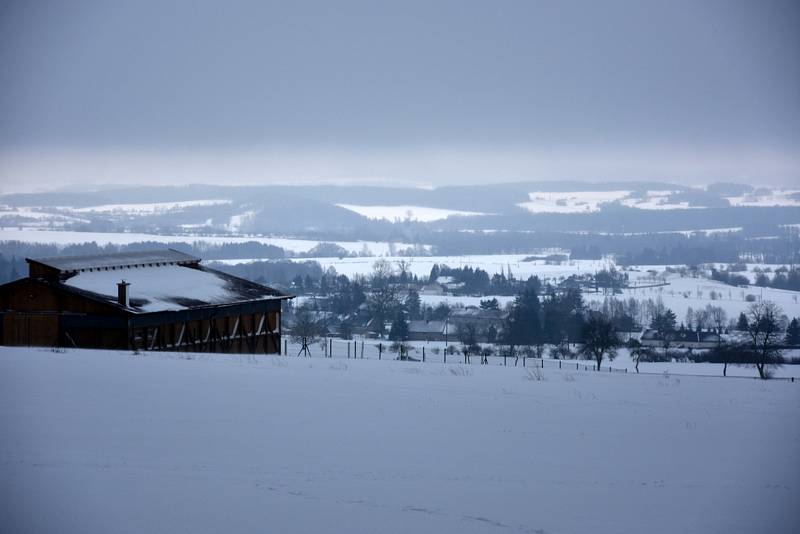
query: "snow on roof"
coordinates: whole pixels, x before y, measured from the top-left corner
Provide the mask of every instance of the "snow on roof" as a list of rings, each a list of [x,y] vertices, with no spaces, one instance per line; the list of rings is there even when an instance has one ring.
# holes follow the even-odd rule
[[[145,251],[95,255],[63,256],[56,257],[27,259],[27,261],[43,264],[63,272],[77,271],[91,269],[100,269],[154,265],[159,264],[176,264],[199,263],[200,259],[173,249]]]
[[[63,285],[97,294],[100,298],[116,303],[117,299],[118,283],[123,280],[131,285],[128,289],[131,309],[140,312],[153,312],[181,310],[201,306],[227,304],[246,301],[287,298],[287,296],[273,289],[217,271],[201,267],[196,268],[177,265],[164,265],[155,267],[83,271],[65,281]]]
[[[409,321],[409,333],[444,333],[446,326],[446,322],[434,320],[430,321],[419,320]]]

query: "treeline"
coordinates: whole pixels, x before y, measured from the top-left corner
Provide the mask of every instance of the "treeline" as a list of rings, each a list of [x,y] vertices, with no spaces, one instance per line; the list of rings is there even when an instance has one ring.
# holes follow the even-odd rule
[[[761,287],[767,287],[786,290],[800,291],[800,268],[781,266],[772,271],[757,268],[753,271],[757,273],[754,285]],[[750,285],[750,281],[748,277],[737,273],[741,270],[746,270],[743,266],[732,265],[725,269],[711,269],[711,278],[729,285],[738,286]]]
[[[796,291],[800,291],[800,268],[794,267],[790,269],[785,267],[778,267],[771,278],[766,271],[758,272],[755,282],[756,286]]]

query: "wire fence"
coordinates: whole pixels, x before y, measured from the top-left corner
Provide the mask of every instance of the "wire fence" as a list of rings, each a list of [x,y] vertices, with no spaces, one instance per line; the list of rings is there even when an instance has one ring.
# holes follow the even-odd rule
[[[615,366],[611,364],[602,364],[599,368],[596,362],[588,360],[559,359],[535,357],[523,354],[512,355],[495,352],[482,354],[476,351],[464,354],[459,344],[449,343],[444,346],[414,345],[404,345],[402,349],[391,342],[368,340],[346,340],[335,338],[324,338],[308,342],[305,347],[300,343],[284,338],[281,354],[296,357],[347,359],[394,360],[417,362],[450,364],[509,366],[532,368],[569,370],[576,371],[652,375],[664,375],[665,372],[642,371],[638,372],[633,368]],[[669,376],[692,376],[710,378],[728,378],[759,379],[759,377],[710,375],[705,374],[678,373],[670,371]],[[770,379],[793,382],[800,381],[794,377],[774,377]]]

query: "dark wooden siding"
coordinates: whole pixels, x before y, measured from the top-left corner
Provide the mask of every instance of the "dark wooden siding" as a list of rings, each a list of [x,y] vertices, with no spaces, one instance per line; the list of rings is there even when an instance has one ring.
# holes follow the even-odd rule
[[[279,353],[281,348],[280,331],[280,300],[252,301],[233,304],[145,314],[137,314],[37,280],[24,279],[0,287],[0,344],[20,346],[51,346],[117,349],[248,353]]]

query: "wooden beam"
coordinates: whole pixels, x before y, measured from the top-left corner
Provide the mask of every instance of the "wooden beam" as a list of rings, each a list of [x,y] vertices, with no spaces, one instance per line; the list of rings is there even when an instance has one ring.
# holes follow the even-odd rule
[[[158,338],[158,327],[155,327],[153,334],[153,336],[148,350],[153,350],[153,349]]]
[[[186,329],[186,324],[185,322],[181,324],[181,327],[180,332],[177,339],[175,343],[175,349],[179,349],[182,343],[183,339]]]

